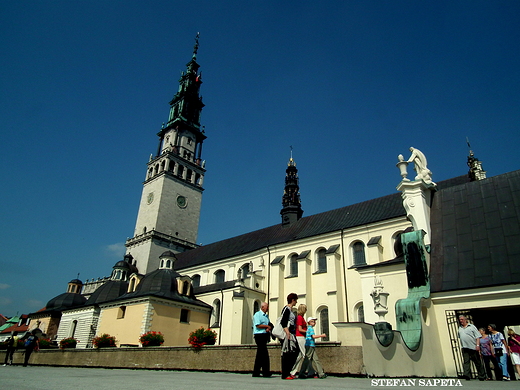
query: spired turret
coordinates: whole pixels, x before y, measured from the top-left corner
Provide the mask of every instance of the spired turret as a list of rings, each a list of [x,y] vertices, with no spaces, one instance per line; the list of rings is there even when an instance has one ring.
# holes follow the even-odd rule
[[[298,172],[295,162],[291,155],[286,172],[284,193],[282,199],[282,205],[283,207],[280,213],[282,217],[282,225],[289,225],[299,220],[303,216],[303,211],[301,207]]]

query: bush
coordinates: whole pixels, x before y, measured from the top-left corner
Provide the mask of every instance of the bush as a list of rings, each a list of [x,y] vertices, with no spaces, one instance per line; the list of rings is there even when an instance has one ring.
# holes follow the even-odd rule
[[[109,347],[115,347],[116,345],[116,340],[115,336],[111,336],[108,334],[103,334],[101,335],[93,338],[92,342],[94,346],[98,348]]]
[[[62,339],[59,344],[61,349],[68,348],[75,348],[77,344],[78,341],[74,338],[73,337],[69,337],[69,338]]]
[[[140,336],[139,340],[141,344],[145,347],[150,346],[159,346],[163,344],[164,342],[164,338],[161,332],[150,331]]]
[[[205,329],[202,327],[190,333],[188,340],[189,343],[198,353],[204,345],[214,345],[216,340],[217,334],[213,331],[209,329]]]

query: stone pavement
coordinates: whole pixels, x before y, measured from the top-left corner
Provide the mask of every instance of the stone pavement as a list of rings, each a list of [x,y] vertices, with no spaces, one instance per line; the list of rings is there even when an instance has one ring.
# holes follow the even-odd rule
[[[168,389],[197,390],[201,389],[210,390],[247,390],[288,389],[292,388],[300,390],[321,388],[328,389],[396,389],[400,388],[413,389],[448,389],[462,388],[466,390],[481,389],[520,389],[520,381],[502,382],[481,382],[477,380],[468,381],[448,380],[435,382],[435,379],[415,379],[415,385],[412,385],[414,380],[406,379],[381,379],[330,377],[323,379],[314,379],[282,381],[279,375],[271,378],[252,378],[250,374],[220,373],[178,371],[168,371],[113,369],[36,366],[23,367],[17,365],[4,367],[0,365],[0,388],[5,389],[28,390],[59,390],[63,389],[82,390],[116,390],[151,389],[155,390]]]

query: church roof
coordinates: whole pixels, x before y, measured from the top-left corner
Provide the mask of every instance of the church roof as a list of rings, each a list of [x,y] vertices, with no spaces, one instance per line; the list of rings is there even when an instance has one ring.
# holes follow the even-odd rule
[[[437,292],[491,286],[520,283],[520,269],[518,265],[520,258],[520,170],[448,188],[434,195],[431,213],[432,244],[431,249],[431,292]]]
[[[73,307],[80,306],[86,302],[86,299],[82,294],[66,292],[59,295],[51,299],[46,305],[46,311],[61,311],[69,309]]]
[[[128,282],[121,280],[109,280],[101,286],[94,291],[86,302],[85,306],[98,304],[116,299],[127,292],[128,286]]]
[[[193,266],[200,265],[254,251],[268,246],[275,245],[354,227],[399,217],[405,217],[406,213],[402,203],[401,192],[389,195],[329,211],[305,217],[288,226],[283,226],[279,224],[207,245],[175,255],[178,259],[176,264],[177,270]],[[437,183],[439,190],[470,181],[468,176],[462,176]]]

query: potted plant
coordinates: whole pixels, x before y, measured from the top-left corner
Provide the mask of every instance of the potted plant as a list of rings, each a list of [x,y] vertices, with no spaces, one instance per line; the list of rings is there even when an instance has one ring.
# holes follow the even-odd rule
[[[200,351],[204,345],[214,345],[216,341],[217,333],[209,329],[205,329],[202,327],[190,333],[188,340],[189,344],[194,348],[196,352]]]
[[[140,336],[139,340],[143,347],[155,346],[159,346],[163,344],[164,342],[164,337],[161,332],[150,331]]]
[[[103,334],[101,335],[93,338],[92,341],[93,345],[97,348],[114,347],[116,347],[116,340],[115,336],[111,336],[108,334]]]
[[[42,349],[47,349],[51,348],[52,343],[50,339],[48,338],[40,338],[39,341],[39,348]]]
[[[77,344],[78,341],[74,338],[73,337],[69,337],[69,338],[62,339],[60,342],[60,347],[61,349],[70,348],[75,348]]]

